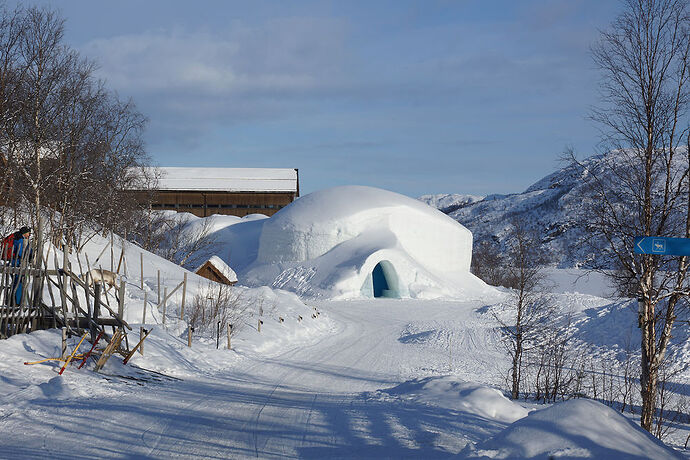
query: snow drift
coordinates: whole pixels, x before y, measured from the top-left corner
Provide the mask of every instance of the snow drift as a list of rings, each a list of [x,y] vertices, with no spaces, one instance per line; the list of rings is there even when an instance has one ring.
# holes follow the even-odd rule
[[[545,409],[534,412],[512,424],[492,438],[464,452],[468,458],[573,458],[660,459],[681,458],[676,453],[613,409],[595,401],[580,399],[558,403]]]

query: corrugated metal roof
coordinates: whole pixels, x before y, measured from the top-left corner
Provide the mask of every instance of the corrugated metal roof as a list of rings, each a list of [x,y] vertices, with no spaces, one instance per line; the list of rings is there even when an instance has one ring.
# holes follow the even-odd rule
[[[203,191],[253,192],[298,192],[298,174],[296,169],[282,168],[209,168],[187,167],[161,167],[156,169],[162,173],[158,185],[158,190]]]

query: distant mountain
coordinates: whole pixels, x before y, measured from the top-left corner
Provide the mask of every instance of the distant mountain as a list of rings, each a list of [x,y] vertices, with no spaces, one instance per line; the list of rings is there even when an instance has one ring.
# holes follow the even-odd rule
[[[543,178],[521,193],[505,195],[491,195],[477,201],[468,200],[464,203],[458,198],[456,207],[451,201],[444,201],[443,196],[468,197],[468,195],[426,195],[420,199],[448,214],[472,231],[475,245],[486,240],[493,240],[505,248],[506,238],[510,232],[511,224],[516,218],[522,221],[528,229],[536,231],[540,235],[542,252],[551,263],[561,268],[566,268],[583,266],[590,256],[580,242],[584,234],[584,229],[577,225],[578,217],[582,215],[587,196],[585,176],[591,171],[598,168],[602,156],[594,156],[583,161],[584,168],[570,165]]]
[[[418,198],[419,200],[448,214],[461,208],[469,204],[484,200],[483,196],[457,194],[437,194],[433,195],[430,194],[424,195]]]

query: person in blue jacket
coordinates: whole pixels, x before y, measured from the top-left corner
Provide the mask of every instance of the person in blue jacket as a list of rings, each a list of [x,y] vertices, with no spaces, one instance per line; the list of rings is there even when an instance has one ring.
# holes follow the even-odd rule
[[[16,267],[20,266],[25,249],[28,243],[31,231],[29,227],[23,226],[15,234],[13,245],[11,264]],[[17,273],[14,278],[15,294],[15,299],[16,305],[20,305],[22,296],[23,280]]]

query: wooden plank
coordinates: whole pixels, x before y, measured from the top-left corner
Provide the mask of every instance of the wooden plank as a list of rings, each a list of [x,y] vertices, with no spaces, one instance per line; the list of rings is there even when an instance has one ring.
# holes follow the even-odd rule
[[[96,372],[100,371],[109,359],[119,346],[122,339],[122,332],[118,329],[114,334],[108,345],[105,349],[98,361],[94,369],[95,373]]]
[[[139,347],[143,345],[144,340],[146,339],[153,329],[153,328],[149,330],[148,330],[135,346],[129,353],[125,358],[123,361],[123,364],[127,364],[127,363],[131,357],[132,357]]]
[[[112,316],[116,318],[120,321],[121,325],[125,326],[127,329],[132,330],[131,326],[125,321],[121,318],[119,318],[117,314],[105,303],[104,304],[101,299],[100,305],[106,308],[110,314]],[[86,284],[71,272],[67,272],[68,275],[73,282],[80,285],[84,286]]]

